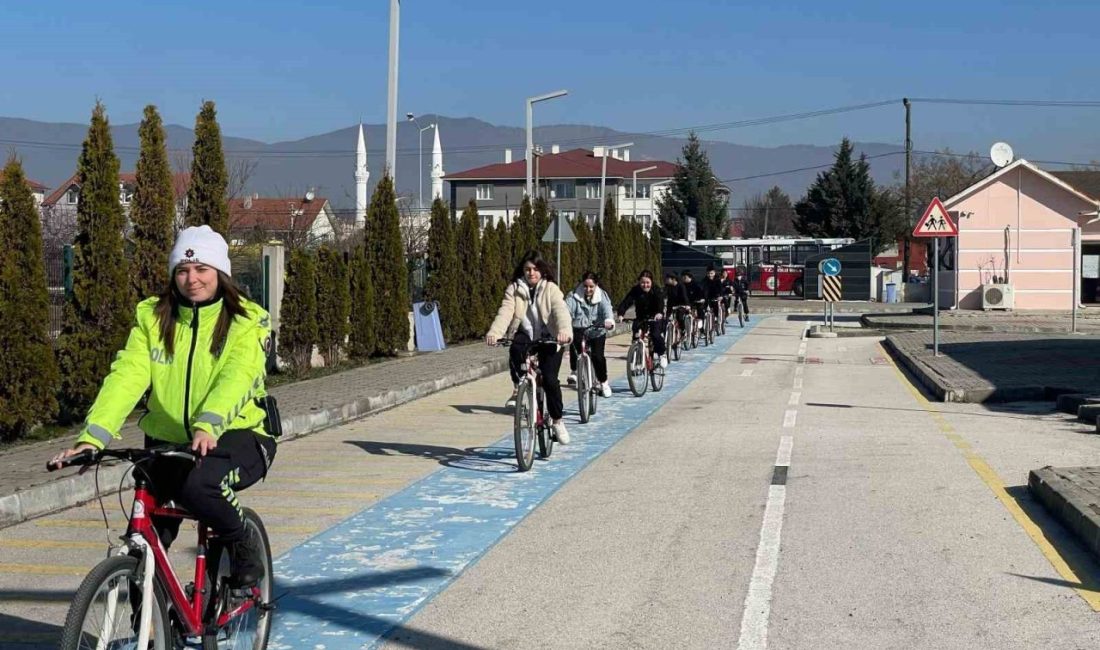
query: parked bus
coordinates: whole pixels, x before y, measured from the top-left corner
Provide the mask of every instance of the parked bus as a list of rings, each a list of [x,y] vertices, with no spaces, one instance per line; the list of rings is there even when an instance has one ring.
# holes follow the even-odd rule
[[[784,293],[802,296],[804,288],[803,274],[807,258],[853,243],[855,239],[847,238],[767,238],[763,239],[731,239],[686,241],[678,240],[678,242],[717,256],[723,260],[727,275],[732,276],[734,269],[740,268],[748,274],[751,292],[773,294]]]

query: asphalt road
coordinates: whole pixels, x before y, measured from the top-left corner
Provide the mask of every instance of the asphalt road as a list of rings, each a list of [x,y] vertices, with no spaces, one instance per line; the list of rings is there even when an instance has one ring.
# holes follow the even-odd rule
[[[500,408],[509,386],[503,375],[453,389],[376,416],[283,445],[270,480],[243,493],[242,501],[260,511],[271,530],[287,600],[276,647],[358,648],[374,632],[392,629],[386,648],[976,648],[1093,647],[1100,639],[1098,568],[1024,492],[1027,470],[1044,465],[1100,464],[1100,445],[1080,427],[1036,404],[993,411],[976,405],[927,404],[892,366],[874,338],[801,339],[805,321],[772,317],[723,350],[700,351],[663,393],[638,399],[616,392],[588,427],[570,427],[577,442],[525,475],[511,473],[501,436],[510,429],[510,416]],[[107,547],[97,507],[85,506],[0,531],[0,648],[53,647],[72,591]],[[425,534],[409,534],[413,515],[440,518],[413,498],[466,509]],[[381,586],[384,598],[413,597],[392,609],[390,600],[369,601],[368,582],[381,571],[404,578]],[[115,503],[112,516],[116,537],[122,521]],[[177,567],[186,567],[185,548],[179,548]],[[474,539],[478,525],[492,534]]]

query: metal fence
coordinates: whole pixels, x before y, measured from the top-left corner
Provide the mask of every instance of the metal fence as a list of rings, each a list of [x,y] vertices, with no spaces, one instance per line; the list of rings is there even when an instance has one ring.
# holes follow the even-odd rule
[[[64,305],[67,293],[71,291],[72,247],[67,246],[49,246],[44,251],[44,257],[48,291],[49,295],[49,336],[55,341],[59,337],[62,326]]]

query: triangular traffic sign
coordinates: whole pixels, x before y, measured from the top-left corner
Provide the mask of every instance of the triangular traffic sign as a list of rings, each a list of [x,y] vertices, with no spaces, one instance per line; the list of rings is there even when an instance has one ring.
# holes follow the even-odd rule
[[[958,236],[958,230],[957,226],[938,197],[933,199],[917,224],[913,232],[913,237],[947,237]]]
[[[542,237],[543,242],[555,242],[555,224],[560,222],[560,234],[559,232],[560,241],[564,243],[572,243],[577,241],[576,237],[569,224],[569,220],[558,216],[550,225],[546,232]]]

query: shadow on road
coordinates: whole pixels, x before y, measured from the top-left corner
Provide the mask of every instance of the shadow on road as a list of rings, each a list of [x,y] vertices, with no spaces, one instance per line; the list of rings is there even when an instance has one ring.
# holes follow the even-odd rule
[[[478,646],[463,643],[447,637],[402,626],[392,621],[348,608],[343,603],[355,603],[356,599],[343,599],[343,595],[370,589],[387,588],[401,588],[417,582],[452,576],[449,571],[435,567],[420,567],[416,568],[379,572],[371,572],[335,580],[320,580],[291,585],[280,591],[278,602],[279,610],[294,612],[327,624],[328,629],[343,628],[362,633],[386,637],[398,645],[419,650],[438,649],[469,650],[479,650]],[[341,598],[342,604],[333,603],[334,597]]]
[[[871,406],[855,404],[822,403],[818,402],[806,402],[805,405],[809,407],[841,409],[855,409],[889,411],[921,413],[928,413],[925,409],[917,408]],[[945,415],[968,417],[980,417],[1004,419],[1034,420],[1036,416],[1048,413],[1018,414],[977,413],[954,411],[940,411]]]
[[[514,409],[506,407],[486,405],[482,404],[476,405],[452,404],[450,407],[466,415],[471,415],[481,413],[488,413],[504,415],[511,415]]]
[[[349,441],[344,443],[355,446],[373,455],[388,456],[408,456],[433,460],[444,466],[459,469],[484,472],[513,472],[518,470],[514,462],[514,449],[510,447],[474,447],[463,449],[442,446],[407,443],[365,441]]]
[[[1100,565],[1066,528],[1051,515],[1041,504],[1034,500],[1026,486],[1005,487],[1007,492],[1042,533],[1044,537],[1054,548],[1080,581],[1075,583],[1062,579],[1026,575],[1009,572],[1013,576],[1054,585],[1096,592],[1100,592]]]
[[[60,640],[62,630],[60,626],[6,614],[0,614],[0,647],[22,650],[56,648]],[[23,599],[21,595],[37,592],[11,591],[0,591],[0,603],[13,599]],[[66,596],[65,600],[71,600],[72,592],[64,592]]]

